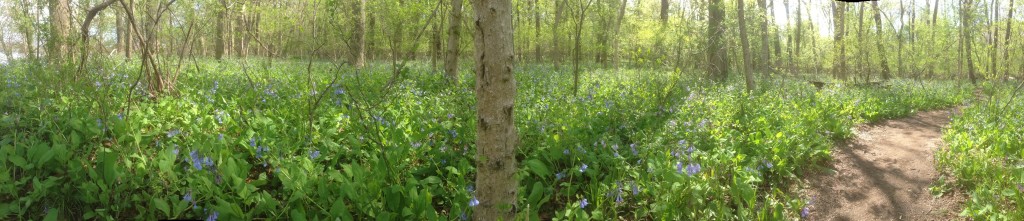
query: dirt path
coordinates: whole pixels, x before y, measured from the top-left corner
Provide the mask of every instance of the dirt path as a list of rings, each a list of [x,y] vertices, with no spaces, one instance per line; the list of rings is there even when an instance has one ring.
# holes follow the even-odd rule
[[[941,144],[942,129],[949,123],[949,110],[919,113],[911,117],[861,126],[852,140],[842,143],[835,148],[833,154],[834,161],[829,163],[830,168],[805,176],[806,187],[804,195],[812,200],[809,210],[809,220],[947,220],[956,219],[960,209],[958,205],[965,198],[955,193],[948,193],[938,199],[929,193],[929,187],[941,174],[935,170],[934,153]]]

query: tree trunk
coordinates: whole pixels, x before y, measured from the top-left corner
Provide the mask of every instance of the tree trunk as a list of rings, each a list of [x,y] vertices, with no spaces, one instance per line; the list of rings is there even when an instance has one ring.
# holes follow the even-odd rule
[[[761,55],[762,65],[760,69],[763,73],[767,73],[774,72],[773,68],[771,64],[771,56],[768,25],[768,9],[766,0],[758,0],[758,3],[763,14],[760,25],[762,42],[761,47]]]
[[[988,74],[990,76],[996,76],[998,64],[998,60],[999,36],[999,32],[996,23],[999,19],[999,0],[995,0],[992,10],[994,14],[994,18],[991,22],[991,36],[993,46],[989,52],[991,61]]]
[[[437,67],[438,59],[442,56],[441,49],[442,45],[441,40],[442,35],[441,34],[443,31],[441,27],[441,19],[436,20],[438,21],[433,21],[432,28],[432,33],[430,41],[430,53],[431,67],[432,71],[436,71]]]
[[[452,0],[451,4],[452,8],[449,24],[448,42],[445,63],[445,68],[446,74],[450,82],[455,83],[459,82],[458,68],[460,37],[460,32],[459,32],[462,14],[462,6],[463,0]]]
[[[579,65],[581,54],[581,35],[583,26],[585,22],[586,12],[593,0],[585,0],[586,3],[582,2],[583,0],[581,0],[577,8],[578,10],[575,16],[574,45],[573,70],[573,94],[577,94],[579,87],[579,78],[580,74]]]
[[[973,63],[972,54],[972,40],[970,28],[971,28],[971,23],[970,12],[972,4],[972,0],[961,0],[961,28],[962,40],[965,48],[964,55],[967,61],[968,76],[972,83],[973,84],[978,84],[975,76],[975,68]]]
[[[890,72],[882,39],[883,35],[883,30],[881,16],[881,12],[879,8],[877,2],[872,2],[872,6],[875,11],[874,19],[876,24],[877,46],[879,56],[881,64],[882,75],[883,79],[887,80],[891,78]]]
[[[737,11],[739,31],[743,56],[743,71],[745,78],[747,91],[749,92],[754,90],[754,84],[752,72],[752,63],[751,59],[749,43],[746,29],[745,20],[744,10],[745,6],[744,4],[745,0],[737,0]]]
[[[622,22],[624,18],[625,10],[629,0],[624,0],[620,3],[617,16],[614,28],[614,34],[611,38],[612,43],[613,65],[615,69],[619,69],[621,56],[619,50],[620,47],[619,38],[621,27]]]
[[[355,45],[355,51],[353,61],[353,65],[358,68],[361,68],[365,66],[366,54],[366,32],[365,28],[366,18],[366,0],[354,0],[355,5],[353,15],[354,13],[355,20],[354,18],[355,23],[353,33],[354,31]]]
[[[49,0],[50,35],[47,45],[47,56],[51,62],[68,62],[67,57],[69,50],[71,26],[69,17],[70,12],[68,0]]]
[[[535,36],[534,40],[536,41],[534,45],[535,55],[535,61],[539,63],[543,62],[542,57],[542,51],[540,42],[541,34],[541,28],[540,11],[539,0],[533,0],[533,12],[535,31]]]
[[[216,60],[221,60],[223,57],[226,50],[225,37],[226,16],[228,11],[227,4],[223,1],[221,1],[222,9],[221,7],[217,13],[215,32],[215,45],[214,52]]]
[[[709,0],[708,11],[709,9],[708,30],[708,45],[707,49],[708,57],[708,72],[710,76],[720,82],[724,82],[728,77],[728,66],[726,58],[726,48],[721,38],[724,33],[724,28],[722,27],[722,21],[724,18],[724,11],[721,0]]]
[[[799,58],[801,55],[801,41],[803,33],[803,25],[802,18],[803,12],[801,12],[802,0],[797,0],[796,15],[796,24],[794,40],[794,53],[796,58],[795,61],[791,61],[794,66],[795,72],[802,72],[800,65]]]
[[[552,59],[556,70],[560,70],[561,58],[561,51],[559,47],[560,42],[561,38],[560,31],[560,25],[562,21],[563,17],[563,6],[566,0],[555,0],[555,19],[552,28]]]
[[[833,74],[835,78],[846,80],[845,66],[846,64],[845,59],[845,44],[842,42],[845,34],[845,19],[846,3],[832,2],[833,10],[833,14],[834,18],[833,22],[835,27],[833,30],[834,34],[834,46],[836,55],[835,62],[833,65]]]
[[[865,83],[870,81],[870,72],[864,69],[868,66],[863,63],[867,56],[866,50],[864,46],[864,39],[863,34],[864,30],[863,25],[863,19],[865,4],[859,4],[858,15],[858,23],[857,42],[858,40],[857,48],[859,53],[858,60],[857,68],[858,72],[857,75],[862,76]]]
[[[479,204],[475,210],[474,219],[480,221],[511,220],[515,218],[518,183],[515,175],[518,170],[515,150],[519,142],[516,128],[514,124],[514,105],[516,90],[516,81],[513,74],[513,30],[511,26],[510,0],[475,0],[472,5],[476,16],[475,23],[476,76],[477,122],[476,126],[477,142],[476,172],[477,197]]]
[[[1011,36],[1011,30],[1013,18],[1013,13],[1015,8],[1014,0],[1010,0],[1010,5],[1006,25],[1004,51],[1003,58],[1005,65],[1004,77],[1009,77],[1010,67],[1009,57],[1009,52]]]
[[[660,17],[660,21],[662,26],[666,25],[668,20],[668,14],[670,3],[669,5],[669,0],[661,0]]]
[[[903,65],[903,53],[904,37],[904,33],[905,27],[901,26],[899,30],[897,30],[897,73],[901,76],[905,76],[905,69]],[[898,20],[902,23],[904,23],[905,7],[903,0],[900,0],[900,11],[899,15],[900,15]],[[897,22],[894,19],[893,23]]]

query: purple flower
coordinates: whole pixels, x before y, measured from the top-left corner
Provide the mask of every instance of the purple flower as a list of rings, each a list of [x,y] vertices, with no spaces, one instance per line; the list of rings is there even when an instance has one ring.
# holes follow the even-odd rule
[[[639,190],[638,186],[635,181],[632,184],[632,191],[633,195],[637,195],[639,194]]]
[[[581,209],[585,209],[586,206],[589,205],[589,204],[586,198],[583,198],[580,202],[580,207]]]
[[[588,167],[588,165],[586,164],[582,164],[582,165],[579,170],[581,173],[585,172],[585,171]]]
[[[219,212],[215,211],[214,211],[204,220],[209,221],[216,221],[219,215]]]
[[[320,151],[318,150],[313,150],[315,151],[310,151],[310,159],[312,160],[320,156]]]
[[[179,135],[181,131],[178,129],[175,129],[168,131],[166,135],[168,139],[169,138],[174,138],[172,137]]]
[[[183,199],[184,201],[193,202],[193,197],[191,191],[188,191],[183,197]]]
[[[700,164],[695,163],[691,163],[687,166],[686,170],[688,175],[692,176],[700,172],[701,168]]]
[[[768,169],[772,169],[773,167],[773,166],[772,162],[765,160],[764,163],[766,168]]]
[[[124,119],[124,115],[123,113],[119,113],[118,112],[117,117],[119,120],[123,120]]]
[[[255,138],[250,138],[249,142],[250,146],[256,147],[256,143]]]
[[[677,172],[678,173],[683,173],[683,166],[682,162],[677,162],[676,166]]]
[[[560,172],[555,174],[556,178],[556,180],[560,180],[560,179],[564,178],[565,175],[564,172]]]
[[[806,218],[809,214],[809,208],[805,206],[806,207],[803,207],[800,213],[800,214],[802,218]]]
[[[468,217],[465,212],[462,212],[459,217],[461,218],[459,219],[464,221],[469,219],[468,218]]]
[[[636,144],[630,144],[630,147],[632,152],[636,157],[638,154],[638,152],[636,148]]]
[[[192,163],[193,167],[197,169],[198,170],[202,170],[202,163],[197,151],[195,150],[194,150],[190,152],[190,156]]]
[[[564,155],[569,155],[570,153],[571,152],[567,149],[564,149],[563,152]]]
[[[447,113],[447,117],[450,119],[451,119],[455,116],[453,114],[449,113],[448,115]]]
[[[475,196],[470,200],[468,205],[471,207],[475,207],[481,203],[479,201]]]

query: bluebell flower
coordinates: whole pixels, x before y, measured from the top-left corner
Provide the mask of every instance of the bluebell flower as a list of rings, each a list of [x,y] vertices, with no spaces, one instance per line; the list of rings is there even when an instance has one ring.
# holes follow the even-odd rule
[[[202,170],[201,160],[196,150],[192,150],[194,151],[191,151],[190,156],[193,167],[198,170]]]
[[[466,189],[467,191],[467,192],[471,193],[475,192],[475,188],[474,185],[467,185]]]
[[[453,114],[449,113],[448,115],[447,113],[447,117],[450,119],[451,119],[455,116]]]
[[[694,163],[690,163],[687,167],[687,174],[691,176],[692,176],[700,172],[701,168],[700,164]]]
[[[218,134],[218,139],[219,141],[223,141],[224,139],[224,135],[221,133]]]
[[[579,169],[579,170],[581,173],[585,172],[585,171],[588,167],[588,165],[586,164],[582,164],[582,165]]]
[[[257,147],[255,138],[250,138],[249,142],[250,146]]]
[[[695,150],[693,145],[690,145],[687,149],[686,151],[687,155],[688,155],[692,154]]]
[[[418,148],[421,147],[422,144],[418,142],[415,142],[410,145],[414,148]]]
[[[564,149],[563,152],[564,155],[569,155],[570,153],[571,152],[567,149]]]
[[[334,90],[334,94],[336,95],[340,95],[345,94],[345,90],[340,88],[338,88]]]
[[[772,162],[765,160],[764,161],[765,167],[768,169],[772,169],[773,167],[773,166]]]
[[[207,221],[216,221],[219,215],[219,212],[215,211],[214,211],[204,220]]]
[[[206,156],[202,158],[202,164],[208,167],[212,167],[214,163],[212,159],[210,157]]]
[[[318,150],[313,150],[315,151],[310,151],[310,159],[312,160],[319,157],[320,155],[320,151]]]
[[[630,147],[632,152],[634,156],[638,156],[638,152],[636,148],[636,144],[630,144]]]
[[[179,153],[179,150],[175,144],[175,147],[172,151],[172,152],[176,157]]]
[[[474,196],[469,202],[468,205],[471,207],[475,207],[480,204],[479,200]]]
[[[172,138],[180,134],[180,130],[178,129],[174,129],[169,131],[166,133],[167,138]]]
[[[186,194],[183,196],[181,196],[181,200],[189,203],[193,202],[193,198],[191,198],[191,189],[184,193]]]
[[[618,146],[617,144],[613,144],[612,147],[613,151],[617,151],[619,147]]]
[[[564,178],[565,175],[564,172],[559,172],[555,174],[556,180],[560,180],[560,179]]]
[[[449,130],[450,135],[451,133],[452,138],[456,138],[458,135],[457,131],[455,130]]]
[[[683,166],[682,162],[677,162],[676,166],[677,172],[678,173],[683,173]]]
[[[463,221],[468,220],[468,217],[466,213],[464,212],[462,212],[459,217],[461,218],[459,219]]]
[[[589,204],[586,198],[583,198],[580,202],[580,207],[581,209],[585,209],[586,206],[589,205]]]
[[[124,114],[122,113],[118,113],[117,116],[118,119],[120,120],[124,120]]]
[[[623,203],[623,201],[624,201],[622,197],[621,190],[616,194],[616,198],[615,202],[618,203]]]
[[[803,207],[800,213],[801,217],[806,219],[809,214],[809,208],[805,206],[806,207]]]

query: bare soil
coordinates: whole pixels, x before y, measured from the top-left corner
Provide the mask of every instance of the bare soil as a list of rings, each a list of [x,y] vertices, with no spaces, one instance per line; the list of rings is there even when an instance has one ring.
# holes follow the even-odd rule
[[[840,144],[833,151],[833,161],[828,162],[825,169],[813,170],[804,176],[804,196],[811,200],[808,220],[954,220],[961,209],[959,205],[964,201],[965,197],[957,191],[949,191],[941,196],[935,196],[929,191],[929,187],[938,180],[942,174],[936,170],[934,154],[942,146],[941,139],[943,129],[949,122],[951,109],[918,113],[911,117],[864,125],[857,128],[856,137]]]

